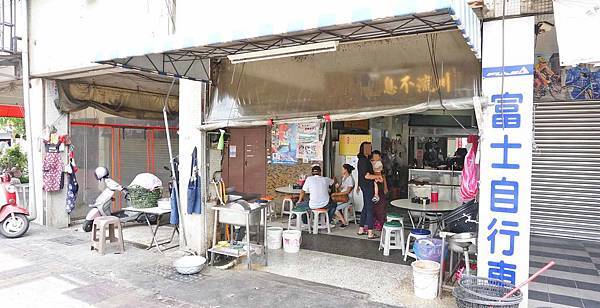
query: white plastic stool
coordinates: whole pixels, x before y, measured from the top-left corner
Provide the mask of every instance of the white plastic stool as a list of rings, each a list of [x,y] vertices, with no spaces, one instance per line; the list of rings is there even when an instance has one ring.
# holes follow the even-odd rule
[[[331,231],[330,226],[330,218],[327,209],[314,209],[312,210],[313,218],[313,234],[318,234],[318,230],[320,229],[324,229],[326,228],[328,233],[332,232]],[[325,218],[324,227],[320,222],[320,218],[324,218],[323,217]],[[324,216],[320,217],[321,214],[324,214]]]
[[[357,224],[357,218],[356,213],[354,210],[353,205],[351,205],[344,208],[343,213],[344,219],[345,219],[347,223],[349,223],[351,218],[352,218],[355,224]],[[350,215],[351,213],[351,217]],[[351,209],[353,210],[350,210]]]
[[[429,230],[421,229],[412,229],[406,241],[406,246],[404,252],[404,261],[406,261],[408,256],[410,256],[415,259],[416,259],[416,255],[412,252],[409,249],[412,237],[415,241],[416,240],[424,238],[427,238],[431,236],[431,232]]]
[[[292,226],[291,227],[291,222],[294,215],[296,218],[296,223],[293,229],[302,231],[302,228],[306,226],[308,230],[309,234],[311,231],[311,219],[308,210],[299,210],[293,209],[290,214],[288,220],[288,225],[287,229],[290,230]],[[307,224],[303,223],[302,218],[303,214],[307,216]]]
[[[404,229],[402,224],[396,221],[391,222],[386,222],[383,227],[380,240],[379,249],[380,251],[383,247],[383,256],[389,256],[390,250],[395,249],[405,250],[404,243]]]
[[[386,217],[387,222],[391,222],[395,221],[399,222],[402,226],[404,225],[403,222],[403,218],[401,215],[394,213],[388,213]]]
[[[284,198],[281,204],[281,216],[282,218],[284,214],[290,215],[294,206],[294,204],[293,200],[289,198]],[[287,210],[286,208],[287,205]]]

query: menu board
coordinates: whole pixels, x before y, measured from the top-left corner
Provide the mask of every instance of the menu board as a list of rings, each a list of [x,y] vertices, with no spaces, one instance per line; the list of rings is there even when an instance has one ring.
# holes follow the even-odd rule
[[[340,155],[345,156],[356,156],[359,151],[361,143],[366,142],[371,142],[372,140],[371,135],[363,135],[343,134],[339,134],[339,149]]]

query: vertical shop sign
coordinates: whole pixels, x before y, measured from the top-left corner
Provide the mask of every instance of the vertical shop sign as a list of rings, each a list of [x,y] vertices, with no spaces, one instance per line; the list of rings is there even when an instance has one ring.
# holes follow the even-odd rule
[[[481,163],[478,256],[478,275],[503,280],[515,284],[526,280],[529,272],[529,250],[531,183],[533,90],[534,30],[534,17],[526,17],[501,21],[484,22],[484,29],[482,69],[482,90],[489,101],[484,108],[484,124],[481,133]],[[528,303],[525,289],[522,306]],[[504,42],[502,42],[502,31],[504,31]]]

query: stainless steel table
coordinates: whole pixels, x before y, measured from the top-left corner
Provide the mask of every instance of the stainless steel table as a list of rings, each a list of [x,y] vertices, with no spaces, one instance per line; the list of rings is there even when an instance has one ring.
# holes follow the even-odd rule
[[[259,248],[264,257],[264,263],[266,267],[268,265],[267,232],[267,225],[266,204],[262,204],[257,207],[251,209],[245,210],[231,209],[225,206],[215,206],[211,208],[215,212],[215,216],[213,228],[212,248],[208,250],[211,254],[211,266],[214,262],[214,255],[217,254],[226,255],[238,258],[244,256],[246,256],[248,260],[248,269],[252,269],[252,251]],[[243,252],[232,249],[222,248],[217,247],[217,228],[220,223],[227,223],[220,220],[224,213],[244,215],[242,219],[244,223],[233,225],[244,226],[246,229],[247,238],[245,251]],[[260,219],[257,226],[257,242],[261,241],[260,227],[263,227],[262,241],[263,241],[262,245],[253,245],[250,240],[251,236],[251,220],[250,216],[256,212],[260,212]]]

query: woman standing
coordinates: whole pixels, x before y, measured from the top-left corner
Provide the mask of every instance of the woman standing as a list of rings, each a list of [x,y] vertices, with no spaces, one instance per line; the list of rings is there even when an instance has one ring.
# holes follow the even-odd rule
[[[374,226],[374,206],[373,202],[374,192],[374,180],[382,180],[380,176],[374,176],[372,164],[369,158],[371,154],[371,142],[364,142],[360,145],[360,149],[357,156],[358,158],[358,189],[362,190],[363,200],[363,207],[360,220],[360,226],[357,234],[362,235],[367,234],[369,239],[373,239],[377,237],[373,232]]]
[[[385,175],[383,174],[384,170],[382,162],[382,155],[380,151],[376,150],[372,152],[372,156],[374,172],[375,175],[381,175],[384,181],[375,181],[378,188],[376,191],[378,197],[374,203],[374,226],[376,231],[381,231],[386,220],[387,204],[388,206],[387,197],[388,189]],[[380,162],[381,170],[375,167],[375,162]]]

